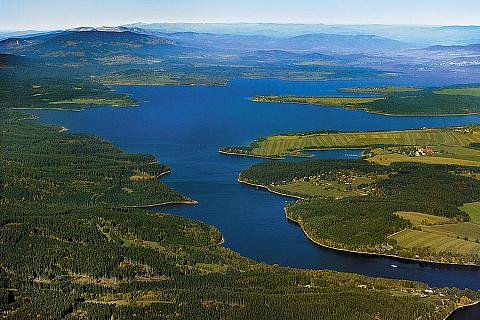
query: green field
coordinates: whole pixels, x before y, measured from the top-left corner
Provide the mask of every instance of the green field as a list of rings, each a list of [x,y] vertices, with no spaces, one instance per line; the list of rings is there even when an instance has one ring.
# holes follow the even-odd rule
[[[303,198],[320,197],[330,197],[337,198],[342,197],[357,196],[365,194],[364,190],[360,189],[360,185],[367,185],[371,184],[375,181],[368,177],[360,176],[356,176],[346,181],[331,181],[318,179],[306,181],[302,181],[281,185],[276,185],[274,188],[275,191],[299,196]]]
[[[428,225],[432,225],[445,224],[454,222],[455,223],[456,221],[450,218],[440,216],[436,216],[417,212],[408,212],[403,211],[399,212],[394,213],[404,219],[408,220],[415,226]]]
[[[453,87],[431,88],[419,89],[411,87],[394,87],[387,87],[347,88],[339,91],[351,93],[367,93],[378,96],[372,98],[311,96],[257,96],[253,100],[259,102],[293,103],[302,104],[308,104],[326,106],[343,106],[350,109],[359,110],[387,115],[420,115],[424,116],[435,115],[449,115],[476,114],[480,113],[480,87]]]
[[[434,91],[435,94],[448,95],[458,95],[475,96],[479,96],[480,98],[480,88],[478,87],[473,87],[469,88],[445,88],[440,90]]]
[[[384,98],[375,98],[341,97],[308,97],[286,96],[255,96],[251,100],[258,102],[284,103],[305,104],[309,104],[329,106],[350,106],[359,105],[372,102]]]
[[[476,126],[467,127],[436,129],[429,129],[375,132],[327,133],[303,133],[283,135],[275,135],[260,139],[245,147],[227,147],[220,149],[225,152],[267,157],[282,157],[290,155],[305,155],[304,151],[310,149],[360,148],[371,148],[377,146],[431,146],[454,147],[463,147],[468,146],[472,143],[476,143],[480,142],[480,128]]]
[[[475,223],[480,224],[480,202],[474,202],[472,203],[467,203],[463,205],[463,206],[459,208],[464,211],[470,216],[471,220],[471,222]]]
[[[413,229],[407,229],[393,235],[389,238],[395,239],[400,247],[409,248],[423,248],[435,252],[449,252],[453,254],[478,254],[480,251],[480,225],[472,222],[457,222],[454,219],[415,212],[396,212],[397,215],[411,222],[415,228]]]
[[[370,151],[368,160],[377,163],[384,165],[389,165],[396,162],[415,162],[429,164],[445,164],[452,165],[473,166],[477,167],[480,166],[480,151],[472,148],[454,146],[450,147],[440,146],[442,147],[431,147],[435,152],[435,154],[427,156],[418,156],[420,157],[411,156],[400,153],[398,147],[386,148],[375,148]]]
[[[357,93],[365,93],[382,94],[400,92],[417,92],[423,90],[418,88],[406,86],[381,86],[379,87],[363,87],[345,88],[339,89],[340,92]]]
[[[407,229],[389,237],[396,240],[398,245],[405,248],[413,249],[424,248],[438,253],[443,252],[447,252],[465,254],[478,254],[480,251],[480,244],[474,242],[456,238],[437,233],[432,233],[432,232]]]
[[[49,102],[49,104],[54,105],[86,105],[107,106],[131,106],[136,104],[134,100],[116,99],[91,98],[75,98],[73,99],[63,100],[59,101]]]
[[[421,226],[422,230],[428,232],[432,233],[441,234],[450,237],[457,237],[461,239],[477,242],[475,241],[480,240],[480,225],[475,223],[467,222],[459,222],[455,224],[432,225],[430,226]]]

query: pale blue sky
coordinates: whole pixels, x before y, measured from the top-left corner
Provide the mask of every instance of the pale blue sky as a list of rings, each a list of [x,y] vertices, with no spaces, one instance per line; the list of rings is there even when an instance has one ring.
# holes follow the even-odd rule
[[[0,0],[0,30],[44,29],[55,29],[80,26],[118,25],[135,22],[255,22],[300,23],[361,24],[414,24],[447,25],[458,24],[465,25],[480,24],[480,0],[295,0],[291,1],[281,0]]]

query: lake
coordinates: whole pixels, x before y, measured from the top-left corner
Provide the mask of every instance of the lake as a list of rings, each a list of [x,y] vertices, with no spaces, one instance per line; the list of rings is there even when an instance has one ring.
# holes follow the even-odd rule
[[[436,117],[393,117],[331,107],[279,104],[261,104],[250,101],[249,97],[259,94],[340,95],[335,89],[353,86],[396,85],[434,86],[448,84],[474,82],[470,79],[437,76],[408,78],[307,82],[292,82],[276,80],[235,80],[225,87],[166,87],[130,86],[116,87],[118,91],[130,93],[143,102],[139,108],[98,108],[77,112],[53,111],[34,111],[43,123],[52,123],[65,126],[73,132],[91,133],[109,140],[127,152],[154,154],[160,162],[172,167],[173,172],[161,180],[183,194],[200,202],[192,206],[181,205],[160,207],[156,210],[196,219],[215,226],[224,234],[226,246],[254,260],[291,267],[335,270],[389,278],[419,280],[438,287],[453,286],[463,288],[480,289],[480,272],[478,268],[449,266],[343,253],[317,246],[309,241],[298,226],[286,220],[283,208],[290,199],[238,183],[236,179],[240,171],[263,159],[221,155],[217,152],[221,146],[245,144],[259,137],[275,133],[324,129],[339,130],[386,130],[457,125],[480,123],[480,116]],[[317,157],[334,158],[351,158],[359,155],[361,151],[332,151],[316,152]]]

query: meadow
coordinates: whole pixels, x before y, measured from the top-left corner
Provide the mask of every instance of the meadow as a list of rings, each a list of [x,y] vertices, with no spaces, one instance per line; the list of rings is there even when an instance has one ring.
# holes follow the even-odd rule
[[[382,87],[352,88],[341,89],[342,92],[357,93],[368,93],[376,95],[378,97],[368,98],[340,97],[335,98],[320,96],[316,97],[294,96],[259,96],[254,98],[255,101],[266,102],[307,104],[323,106],[343,106],[350,109],[359,109],[369,112],[387,115],[417,115],[421,116],[436,115],[447,115],[476,114],[480,113],[480,88],[476,87],[457,87],[452,87],[417,89],[410,87]]]
[[[275,135],[256,140],[248,146],[242,147],[226,147],[221,149],[221,151],[233,153],[275,158],[289,156],[301,155],[306,156],[309,149],[362,148],[370,148],[388,146],[431,146],[454,147],[466,147],[471,144],[480,142],[480,129],[476,125],[467,127],[394,131],[372,132],[331,132],[309,133],[295,133],[284,135]]]
[[[339,89],[340,92],[355,93],[364,93],[379,94],[383,94],[399,92],[417,92],[423,90],[418,88],[406,86],[381,86],[377,87],[363,87],[345,88]]]
[[[396,240],[399,246],[412,249],[424,248],[437,253],[446,252],[450,252],[456,254],[477,254],[480,250],[480,225],[472,222],[460,222],[452,219],[414,212],[397,212],[396,214],[412,223],[414,229],[406,229],[389,237]],[[471,221],[477,221],[474,217],[470,216]]]

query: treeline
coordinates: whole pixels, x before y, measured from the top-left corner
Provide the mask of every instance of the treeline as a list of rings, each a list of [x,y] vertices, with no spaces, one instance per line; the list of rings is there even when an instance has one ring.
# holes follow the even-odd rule
[[[272,161],[256,164],[241,172],[239,178],[244,181],[265,186],[276,184],[282,184],[307,177],[324,175],[330,173],[347,172],[355,171],[366,174],[383,174],[393,172],[387,167],[370,163],[364,160],[332,159],[315,159],[306,161],[286,161],[276,162]]]

